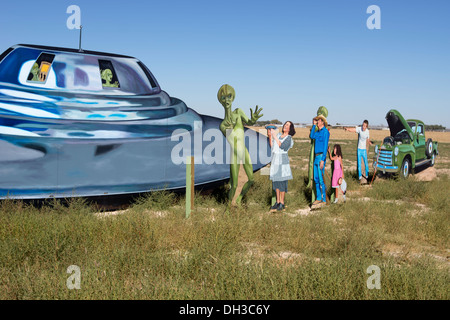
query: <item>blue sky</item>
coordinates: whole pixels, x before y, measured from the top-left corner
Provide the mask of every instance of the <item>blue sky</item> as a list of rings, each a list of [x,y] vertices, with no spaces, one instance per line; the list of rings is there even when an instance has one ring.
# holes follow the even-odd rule
[[[74,4],[80,6],[84,49],[111,52],[135,56],[145,63],[154,74],[162,88],[172,96],[178,97],[199,113],[222,117],[224,112],[216,97],[219,87],[226,82],[236,89],[236,99],[232,108],[240,107],[248,114],[257,105],[263,108],[264,120],[276,119],[309,123],[321,104],[329,109],[329,123],[359,124],[366,118],[372,124],[386,124],[384,117],[389,109],[396,108],[407,118],[420,118],[428,124],[441,124],[450,129],[450,26],[448,19],[450,12],[450,0],[415,1],[397,0],[294,0],[264,1],[260,0],[220,1],[216,0],[112,1],[17,1],[2,2],[0,14],[0,52],[14,44],[25,43],[78,48],[79,31],[67,29],[67,6]],[[365,12],[370,5],[378,5],[381,10],[381,30],[369,30],[365,24],[370,15]]]

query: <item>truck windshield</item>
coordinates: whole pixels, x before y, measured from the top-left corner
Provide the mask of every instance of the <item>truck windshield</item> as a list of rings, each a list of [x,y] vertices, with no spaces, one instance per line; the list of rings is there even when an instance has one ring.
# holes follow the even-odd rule
[[[394,138],[394,141],[402,141],[406,142],[409,141],[410,137],[406,129],[403,129],[396,134]]]

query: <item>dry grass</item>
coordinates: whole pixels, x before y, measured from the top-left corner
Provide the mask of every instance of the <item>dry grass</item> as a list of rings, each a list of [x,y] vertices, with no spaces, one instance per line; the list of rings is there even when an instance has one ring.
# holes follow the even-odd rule
[[[269,177],[256,172],[255,182],[244,201],[242,208],[233,207],[227,215],[223,196],[227,191],[225,185],[211,193],[196,193],[194,211],[189,219],[185,219],[184,196],[165,192],[155,192],[138,199],[128,208],[115,212],[102,212],[81,199],[72,200],[66,205],[53,201],[39,208],[16,201],[7,200],[0,202],[0,299],[231,299],[243,300],[260,299],[450,299],[449,219],[450,215],[448,164],[450,160],[450,143],[442,143],[436,163],[436,178],[432,181],[376,179],[372,187],[360,187],[355,177],[356,135],[333,129],[330,144],[339,143],[343,146],[345,173],[348,186],[347,203],[327,206],[319,210],[309,210],[310,192],[306,187],[307,159],[310,146],[307,129],[299,129],[290,155],[294,178],[289,184],[289,191],[286,195],[286,212],[269,214],[271,191]],[[67,269],[72,264],[81,268],[81,290],[70,290],[66,287]],[[369,290],[365,284],[369,276],[366,271],[371,264],[381,268],[381,290]],[[240,177],[240,187],[245,181],[245,175]]]

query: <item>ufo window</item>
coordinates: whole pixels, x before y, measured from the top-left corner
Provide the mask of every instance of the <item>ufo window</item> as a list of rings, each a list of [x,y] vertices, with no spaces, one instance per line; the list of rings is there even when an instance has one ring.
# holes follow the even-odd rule
[[[105,60],[98,60],[99,62],[100,74],[103,88],[120,88],[120,85],[115,71],[111,61]]]
[[[47,80],[49,71],[50,71],[52,63],[54,59],[55,55],[46,53],[42,53],[33,65],[31,69],[27,79],[28,81],[45,83]]]
[[[152,88],[158,87],[155,81],[150,73],[144,64],[140,61],[138,61],[138,64],[144,72],[150,82]]]

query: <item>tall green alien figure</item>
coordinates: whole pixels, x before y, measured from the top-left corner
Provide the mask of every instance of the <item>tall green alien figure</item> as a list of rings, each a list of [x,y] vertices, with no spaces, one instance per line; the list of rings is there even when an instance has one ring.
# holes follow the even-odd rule
[[[238,184],[238,179],[240,163],[243,162],[243,166],[248,179],[248,180],[243,187],[241,193],[236,200],[236,204],[240,205],[242,199],[254,182],[253,175],[253,167],[249,153],[245,145],[244,124],[249,125],[255,124],[257,120],[263,116],[260,112],[262,111],[262,108],[258,109],[257,105],[254,114],[251,108],[250,110],[251,114],[250,120],[242,110],[238,108],[233,111],[231,109],[232,103],[235,97],[235,90],[229,84],[225,84],[220,87],[217,96],[219,101],[225,109],[225,116],[220,126],[220,130],[226,138],[231,147],[230,180],[231,188],[228,195],[230,204],[234,197]]]
[[[314,171],[313,173],[314,167],[314,140],[311,139],[311,146],[309,162],[308,179],[308,183],[307,188],[312,188],[312,196],[311,203],[313,203],[316,199],[316,190],[314,180]],[[326,107],[322,106],[320,106],[317,112],[317,116],[322,115],[326,118],[328,117],[328,111]],[[330,201],[334,201],[334,193],[333,193]],[[315,129],[316,131],[318,130],[317,125]]]

